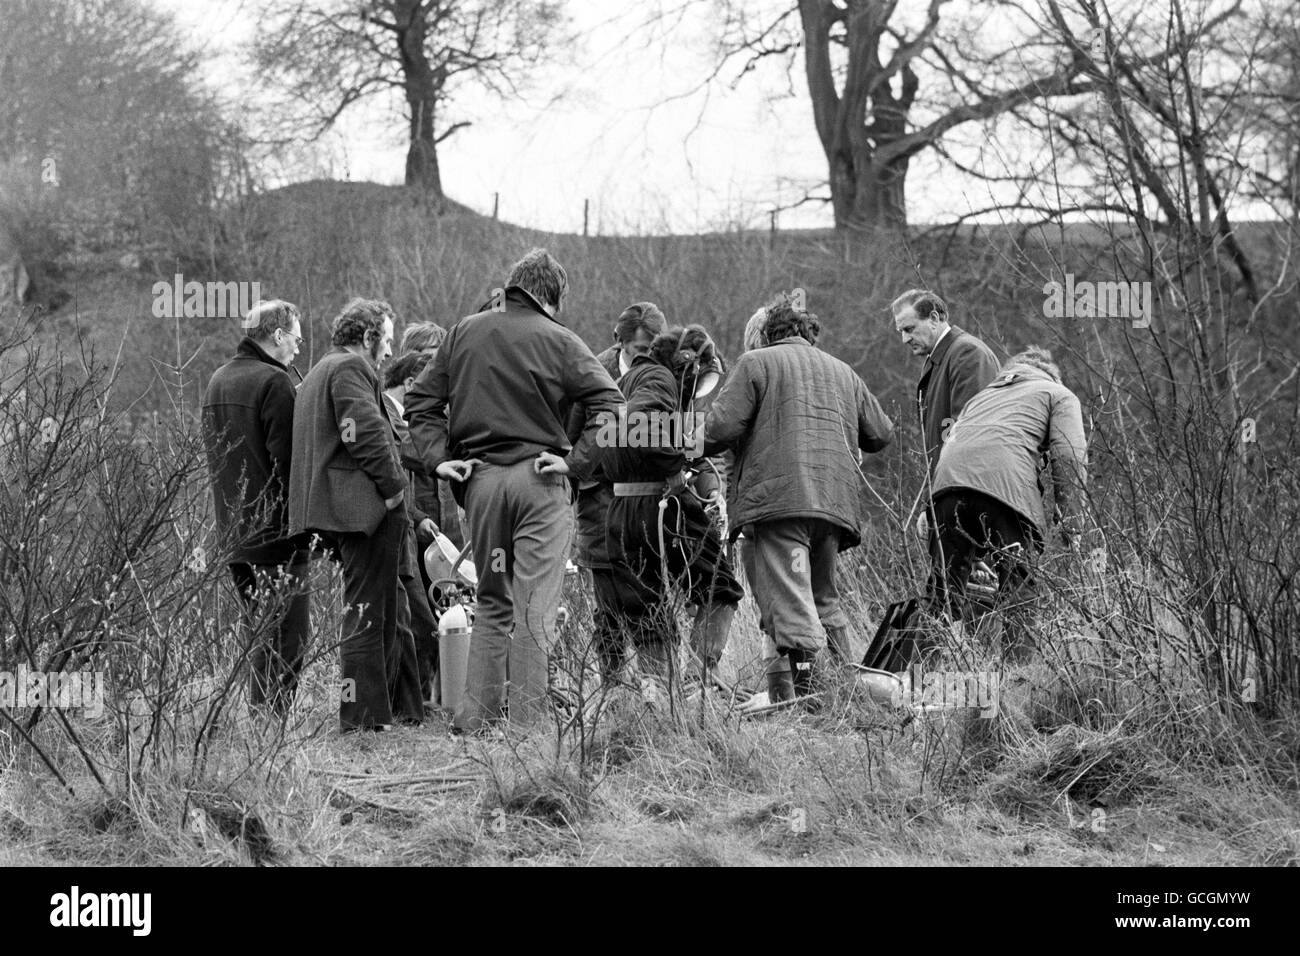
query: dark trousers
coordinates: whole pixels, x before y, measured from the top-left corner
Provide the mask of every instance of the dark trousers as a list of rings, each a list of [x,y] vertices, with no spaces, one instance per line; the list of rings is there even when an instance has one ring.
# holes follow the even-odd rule
[[[420,691],[423,700],[434,700],[433,678],[437,668],[437,625],[427,597],[427,587],[424,583],[425,576],[422,572],[423,561],[417,550],[417,540],[414,527],[408,522],[399,565],[399,578],[405,600],[404,604],[399,601],[400,627],[410,633],[415,649]]]
[[[676,643],[679,637],[666,592],[664,574],[686,594],[690,602],[699,606],[737,604],[745,594],[724,551],[716,527],[702,506],[689,496],[669,498],[664,514],[664,555],[659,552],[659,496],[615,497],[609,507],[605,541],[614,571],[614,585],[618,619],[636,647],[662,643]]]
[[[937,494],[933,500],[934,526],[930,539],[932,574],[929,598],[933,612],[975,619],[983,614],[969,598],[968,587],[971,572],[977,561],[984,560],[996,574],[999,592],[991,607],[1004,611],[1006,628],[1004,644],[1019,653],[1027,649],[1030,609],[1027,605],[1030,580],[1029,559],[1042,549],[1041,534],[1031,522],[995,498],[972,490],[955,489]]]
[[[591,577],[594,600],[592,611],[593,639],[602,678],[606,680],[614,679],[626,661],[625,641],[618,624],[619,604],[619,593],[616,574],[611,567],[588,568]]]
[[[310,596],[306,586],[310,559],[306,552],[298,552],[288,563],[281,565],[256,565],[235,562],[228,566],[243,606],[245,631],[251,643],[248,661],[250,700],[255,705],[269,704],[279,714],[287,711],[296,690],[310,624]]]
[[[338,533],[335,537],[343,575],[345,607],[341,656],[343,685],[339,719],[343,730],[370,728],[399,721],[420,722],[424,716],[414,642],[399,627],[399,605],[406,600],[397,575],[408,521],[404,506],[386,512],[374,534]]]

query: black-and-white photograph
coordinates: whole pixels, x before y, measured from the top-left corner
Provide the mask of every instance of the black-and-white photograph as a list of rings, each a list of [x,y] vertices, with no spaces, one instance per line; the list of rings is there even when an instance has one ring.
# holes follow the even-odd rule
[[[1300,5],[1281,0],[0,0],[0,867],[66,868],[34,922],[149,937],[163,901],[74,874],[102,867],[1065,867],[1105,871],[1087,911],[1097,929],[1249,929],[1253,898],[1226,868],[1300,866],[1300,192]],[[990,879],[937,892],[1003,898]],[[1176,883],[1167,870],[1209,867],[1214,879]]]

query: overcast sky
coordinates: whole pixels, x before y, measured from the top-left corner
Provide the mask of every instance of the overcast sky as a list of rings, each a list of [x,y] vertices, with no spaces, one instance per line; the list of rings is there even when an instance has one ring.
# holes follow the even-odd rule
[[[590,199],[593,232],[699,232],[738,224],[765,228],[771,208],[791,204],[812,191],[825,195],[825,160],[815,133],[799,53],[793,78],[775,63],[746,77],[733,89],[721,81],[693,93],[714,65],[709,56],[712,27],[704,5],[674,30],[675,42],[648,45],[634,30],[646,5],[635,0],[569,0],[568,8],[583,38],[578,48],[557,49],[525,98],[508,101],[469,96],[453,106],[442,121],[472,120],[439,148],[443,183],[448,196],[480,212],[490,212],[494,193],[499,192],[502,219],[559,232],[581,230],[583,198]],[[400,100],[385,107],[375,102],[348,116],[335,135],[311,151],[323,175],[393,184],[402,182],[406,137]],[[237,53],[253,34],[255,0],[154,0],[170,11],[205,49],[216,54],[209,80],[227,92],[236,89]],[[988,202],[985,190],[925,156],[909,172],[909,218],[915,222],[933,221]],[[779,214],[784,227],[830,227],[833,218],[827,205],[811,204]]]

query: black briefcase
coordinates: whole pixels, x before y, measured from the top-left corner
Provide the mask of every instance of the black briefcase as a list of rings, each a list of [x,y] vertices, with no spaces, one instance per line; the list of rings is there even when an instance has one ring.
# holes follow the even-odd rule
[[[920,600],[914,597],[906,600],[889,604],[883,619],[870,643],[862,661],[864,667],[896,673],[906,671],[915,663],[919,661],[925,646],[925,636],[921,625]]]

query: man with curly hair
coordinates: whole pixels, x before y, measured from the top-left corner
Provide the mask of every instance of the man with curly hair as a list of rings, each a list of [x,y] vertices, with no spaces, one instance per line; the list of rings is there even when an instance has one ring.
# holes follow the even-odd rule
[[[406,480],[395,443],[393,429],[380,393],[379,365],[392,354],[394,310],[384,301],[353,299],[334,320],[331,349],[313,366],[301,384],[295,407],[289,501],[290,529],[294,534],[317,536],[328,543],[342,566],[346,607],[341,650],[342,682],[340,720],[343,731],[385,729],[396,721],[418,723],[424,718],[416,653],[410,635],[399,630],[399,560],[409,523],[404,502]]]
[[[788,657],[794,692],[801,697],[811,692],[815,656],[828,641],[836,658],[846,659],[848,619],[840,604],[834,576],[837,553],[859,544],[866,519],[858,451],[875,452],[887,446],[893,438],[893,425],[861,378],[846,364],[815,347],[822,328],[819,319],[782,295],[767,307],[763,335],[766,345],[742,354],[710,410],[704,429],[704,452],[707,456],[731,447],[736,453],[730,508],[733,536],[742,527],[754,547],[757,601],[780,653]]]

